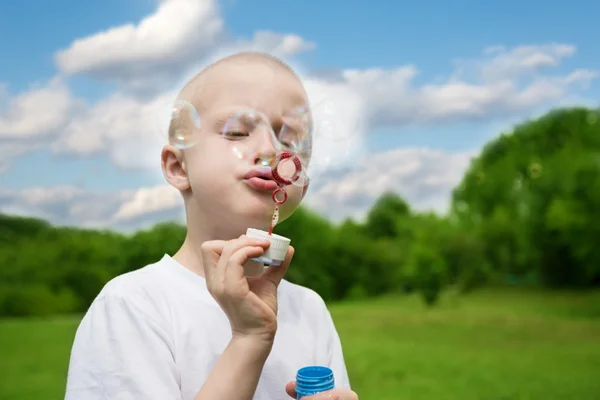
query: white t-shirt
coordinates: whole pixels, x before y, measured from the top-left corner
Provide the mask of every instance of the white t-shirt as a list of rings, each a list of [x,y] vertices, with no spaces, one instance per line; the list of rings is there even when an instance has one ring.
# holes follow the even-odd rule
[[[205,280],[166,255],[159,262],[115,278],[106,285],[88,310],[77,331],[71,355],[65,400],[193,400],[232,337],[228,319],[207,290]],[[256,400],[277,400],[290,398],[285,392],[285,385],[294,379],[298,368],[311,365],[329,366],[333,371],[337,387],[350,388],[340,340],[329,312],[320,296],[314,291],[282,280],[278,290],[278,329],[272,350],[265,364],[254,398]]]

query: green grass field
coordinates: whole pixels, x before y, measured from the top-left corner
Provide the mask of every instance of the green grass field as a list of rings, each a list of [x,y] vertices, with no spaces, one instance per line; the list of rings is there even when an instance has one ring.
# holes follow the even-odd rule
[[[349,302],[333,305],[331,309],[343,342],[352,383],[362,400],[456,400],[568,399],[587,400],[600,399],[600,293],[576,294],[511,291],[484,291],[465,297],[446,295],[439,307],[427,310],[416,297],[388,297],[375,300]],[[64,385],[70,348],[79,318],[57,318],[48,320],[6,320],[0,322],[0,400],[61,399],[64,395]]]

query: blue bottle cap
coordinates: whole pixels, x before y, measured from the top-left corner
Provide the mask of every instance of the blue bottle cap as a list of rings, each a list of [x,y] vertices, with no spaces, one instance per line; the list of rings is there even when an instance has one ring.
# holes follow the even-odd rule
[[[330,390],[332,390],[335,386],[333,371],[329,368],[322,366],[307,366],[297,371],[296,380],[296,386],[297,400],[301,399],[303,397]]]

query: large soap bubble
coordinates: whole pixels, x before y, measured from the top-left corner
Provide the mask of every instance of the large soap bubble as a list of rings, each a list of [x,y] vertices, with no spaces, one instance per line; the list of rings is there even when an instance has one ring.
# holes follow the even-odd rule
[[[274,130],[272,124],[264,113],[250,109],[240,110],[228,118],[222,129],[222,137],[231,142],[232,155],[241,162],[271,168],[270,177],[281,185],[292,185],[303,186],[307,183],[306,167],[309,163],[312,151],[311,144],[311,125],[308,107],[301,107],[283,116],[281,124]]]
[[[327,84],[317,81],[309,81],[305,84],[310,99],[312,122],[312,136],[313,140],[311,161],[307,172],[314,184],[325,182],[332,171],[353,168],[357,165],[356,160],[360,158],[365,150],[363,143],[364,122],[363,118],[365,107],[362,97],[352,89],[345,85]]]
[[[341,105],[327,98],[323,98],[312,106],[306,105],[287,111],[284,115],[268,117],[264,112],[250,108],[240,108],[235,110],[220,122],[211,120],[205,128],[194,106],[188,101],[178,100],[172,105],[168,136],[169,144],[184,150],[198,145],[201,129],[207,129],[214,124],[219,128],[213,133],[220,133],[222,139],[228,142],[231,156],[231,162],[238,163],[244,167],[253,167],[244,179],[247,184],[261,192],[271,192],[274,205],[270,234],[279,218],[279,207],[287,201],[286,186],[292,185],[306,189],[311,178],[350,159],[358,142],[356,136],[361,130],[358,124],[360,112],[351,99],[344,96],[335,96],[342,99]],[[318,153],[312,153],[315,141],[318,147]]]

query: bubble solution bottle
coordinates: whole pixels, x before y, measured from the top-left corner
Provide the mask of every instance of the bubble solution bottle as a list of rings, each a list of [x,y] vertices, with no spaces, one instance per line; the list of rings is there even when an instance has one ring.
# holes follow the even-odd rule
[[[296,400],[319,393],[334,389],[335,385],[333,371],[327,367],[319,366],[308,366],[298,370],[296,377],[296,391],[297,395]]]

